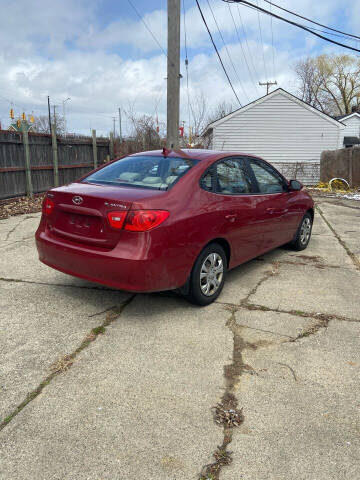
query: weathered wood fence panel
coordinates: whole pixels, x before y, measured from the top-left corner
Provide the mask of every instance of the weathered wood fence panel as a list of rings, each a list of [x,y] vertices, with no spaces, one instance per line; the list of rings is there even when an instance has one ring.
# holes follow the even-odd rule
[[[327,182],[334,178],[343,178],[348,181],[350,187],[360,187],[360,147],[351,147],[337,150],[322,152],[321,157],[321,170],[320,168],[322,182]]]
[[[0,131],[0,199],[8,198],[26,194],[26,180],[23,139],[21,134],[16,132]],[[94,167],[93,138],[78,139],[57,137],[58,168],[59,174],[59,186],[71,182],[91,171]],[[43,192],[54,186],[54,175],[53,152],[51,135],[28,133],[31,177],[34,194]],[[109,139],[101,138],[96,141],[97,166],[102,165],[110,153]]]

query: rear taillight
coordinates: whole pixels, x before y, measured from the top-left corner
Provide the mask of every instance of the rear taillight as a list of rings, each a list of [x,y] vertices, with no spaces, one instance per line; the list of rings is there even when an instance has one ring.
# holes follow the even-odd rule
[[[107,213],[108,220],[111,227],[117,229],[124,229],[129,231],[142,232],[151,230],[159,225],[168,218],[170,212],[161,210],[130,210],[129,212],[123,211],[112,211]]]
[[[107,214],[110,225],[112,227],[116,229],[121,229],[123,226],[124,222],[127,212],[125,211],[112,211]]]
[[[124,227],[125,230],[132,231],[140,232],[144,231],[148,231],[158,226],[163,222],[169,217],[169,212],[161,210],[133,210],[128,213]]]
[[[47,197],[44,198],[42,210],[45,215],[49,215],[53,212],[54,208],[55,205],[53,201]]]

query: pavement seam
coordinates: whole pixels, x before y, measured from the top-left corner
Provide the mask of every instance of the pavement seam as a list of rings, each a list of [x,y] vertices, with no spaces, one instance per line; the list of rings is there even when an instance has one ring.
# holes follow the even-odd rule
[[[73,352],[62,357],[50,366],[51,373],[43,379],[37,387],[29,393],[28,393],[26,397],[15,409],[0,422],[0,432],[31,402],[43,391],[46,386],[50,384],[55,377],[68,370],[74,363],[77,356],[93,342],[97,339],[98,336],[105,333],[107,327],[119,318],[125,308],[132,302],[136,295],[132,295],[119,306],[109,311],[104,321],[98,326],[93,328],[85,337],[81,343]]]
[[[317,204],[316,207],[315,207],[324,221],[330,229],[340,244],[345,250],[348,255],[352,261],[356,269],[360,271],[360,261],[357,256],[353,253],[347,245],[345,241],[341,239],[340,235],[337,233],[335,229],[331,224],[326,218],[323,212],[320,207]]]

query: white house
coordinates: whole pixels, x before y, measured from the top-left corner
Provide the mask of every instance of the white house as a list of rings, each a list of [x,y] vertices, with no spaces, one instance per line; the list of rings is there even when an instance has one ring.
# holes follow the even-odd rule
[[[341,148],[343,144],[343,131],[345,127],[341,122],[323,113],[284,90],[280,88],[218,120],[208,125],[204,134],[210,149],[224,151],[237,151],[259,156],[268,161],[281,171],[288,178],[297,178],[305,184],[313,184],[318,182],[320,177],[320,156],[322,151]]]
[[[336,117],[337,120],[341,121],[345,126],[343,133],[343,146],[351,146],[359,143],[360,133],[360,115],[357,111],[349,114]]]

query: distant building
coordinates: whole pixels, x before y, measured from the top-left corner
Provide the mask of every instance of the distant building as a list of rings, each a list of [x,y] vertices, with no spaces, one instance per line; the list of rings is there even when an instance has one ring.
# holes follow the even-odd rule
[[[352,113],[336,117],[335,118],[339,121],[345,125],[345,129],[343,131],[343,147],[349,147],[360,144],[360,114],[357,112],[352,112]]]

